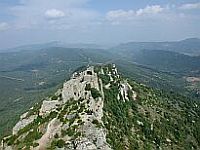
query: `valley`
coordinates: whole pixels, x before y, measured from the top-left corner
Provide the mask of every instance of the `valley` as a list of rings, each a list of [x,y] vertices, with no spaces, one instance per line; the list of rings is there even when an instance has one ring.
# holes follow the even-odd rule
[[[53,96],[47,97],[41,102],[36,104],[20,117],[20,121],[14,126],[12,135],[8,136],[3,139],[1,147],[4,149],[54,149],[74,149],[78,150],[85,149],[112,149],[116,150],[131,149],[198,149],[200,145],[199,132],[200,119],[199,112],[199,101],[193,100],[176,93],[168,93],[164,91],[155,89],[121,76],[115,64],[91,66],[79,71],[75,72],[69,80],[64,82],[63,86],[57,90]]]
[[[45,49],[41,48],[27,51],[23,50],[15,52],[1,53],[0,58],[0,63],[2,64],[0,67],[0,89],[1,93],[0,102],[0,110],[1,114],[0,119],[0,137],[10,134],[14,124],[18,121],[21,114],[25,112],[37,102],[41,102],[44,98],[52,95],[57,89],[61,87],[63,82],[69,79],[72,74],[76,71],[85,69],[89,65],[97,65],[102,64],[115,63],[123,76],[145,85],[171,93],[178,93],[188,97],[191,99],[198,100],[200,93],[199,70],[200,66],[198,56],[188,56],[171,52],[161,51],[156,51],[152,52],[151,50],[147,51],[129,51],[121,53],[117,48],[115,52],[108,49],[93,49],[75,48],[53,47]],[[174,65],[174,61],[176,61],[176,65]],[[186,66],[183,62],[187,62]]]
[[[173,0],[169,1],[157,0],[146,1],[136,0],[55,0],[0,0],[0,150],[200,150],[200,13],[200,0]]]

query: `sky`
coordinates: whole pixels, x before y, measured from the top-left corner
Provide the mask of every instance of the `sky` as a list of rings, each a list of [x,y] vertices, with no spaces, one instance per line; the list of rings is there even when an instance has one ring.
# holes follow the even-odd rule
[[[54,41],[61,41],[67,43],[85,43],[108,44],[112,44],[123,43],[133,41],[172,41],[195,37],[200,38],[200,0],[0,0],[0,49],[8,48],[22,45],[26,45],[36,43],[44,43]]]

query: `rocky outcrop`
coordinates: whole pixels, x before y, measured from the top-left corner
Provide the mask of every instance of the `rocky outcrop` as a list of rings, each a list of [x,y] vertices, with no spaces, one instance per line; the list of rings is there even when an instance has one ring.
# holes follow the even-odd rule
[[[90,86],[99,90],[98,78],[96,73],[94,73],[94,68],[92,67],[88,67],[87,70],[80,73],[74,73],[74,74],[71,80],[67,81],[63,86],[63,90],[62,95],[64,103],[65,102],[71,98],[74,98],[72,99],[77,100],[81,98],[86,99],[90,98],[87,96],[89,96],[87,91],[85,91],[85,88],[87,84],[90,84]]]
[[[17,134],[17,132],[21,129],[22,129],[29,124],[34,121],[35,118],[36,120],[37,116],[35,115],[34,115],[30,116],[31,117],[21,119],[14,127],[13,130],[13,135]]]
[[[90,150],[131,149],[199,149],[197,131],[198,127],[198,102],[192,103],[183,97],[175,94],[169,95],[163,91],[158,91],[119,75],[116,66],[109,64],[104,66],[88,67],[85,71],[73,74],[72,78],[63,84],[63,88],[58,90],[54,95],[39,103],[34,106],[26,113],[21,116],[19,121],[13,129],[13,134],[4,138],[1,144],[0,149],[7,150],[26,149],[37,150],[55,149],[62,150]],[[187,132],[183,132],[185,128],[187,128]]]
[[[102,121],[104,100],[103,86],[101,81],[97,75],[94,71],[94,67],[88,67],[85,71],[78,73],[74,73],[71,79],[63,84],[63,88],[58,91],[53,97],[43,101],[41,106],[38,110],[38,112],[28,116],[29,112],[22,115],[20,120],[13,129],[13,135],[8,137],[4,138],[2,145],[3,149],[33,149],[37,150],[50,148],[55,149],[59,148],[69,150],[73,149],[82,150],[91,150],[98,149],[107,150],[111,149],[109,145],[106,141],[106,130],[104,129],[104,125]]]
[[[54,110],[55,110],[56,107],[57,109],[57,105],[60,105],[60,102],[57,100],[50,101],[44,100],[40,110],[40,116],[44,115],[45,114],[49,113]]]

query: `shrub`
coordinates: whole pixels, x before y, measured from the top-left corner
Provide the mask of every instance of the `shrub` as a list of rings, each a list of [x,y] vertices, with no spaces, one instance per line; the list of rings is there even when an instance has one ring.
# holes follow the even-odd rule
[[[82,120],[80,119],[76,122],[79,124],[83,123],[82,122]]]
[[[66,134],[67,136],[67,131],[66,131],[62,129],[61,131],[61,135],[63,138]]]
[[[99,123],[97,119],[94,119],[92,122],[92,123],[97,125]]]
[[[91,89],[91,85],[90,84],[86,84],[85,90],[88,91],[92,90]]]
[[[56,149],[56,147],[61,148],[63,148],[65,144],[65,141],[61,139],[57,140],[52,141],[50,149]]]
[[[104,84],[109,84],[110,83],[110,79],[109,75],[104,75],[100,74],[99,76]]]
[[[59,140],[58,140],[56,145],[59,149],[60,148],[64,147],[65,143],[65,141],[61,139]]]
[[[8,140],[8,145],[10,145],[14,144],[15,141],[17,137],[18,136],[15,135],[11,136]]]
[[[81,136],[81,132],[77,132],[74,136],[75,139]]]
[[[91,88],[91,93],[93,98],[95,99],[99,97],[101,97],[101,95],[97,89],[93,88]]]
[[[68,136],[72,136],[76,133],[75,132],[74,128],[71,128],[67,129],[67,134]]]
[[[54,135],[54,138],[58,138],[59,137],[57,133]],[[61,132],[62,132],[62,131],[61,130]]]
[[[33,142],[33,141],[41,138],[42,137],[42,133],[37,131],[37,129],[32,130],[34,131],[30,131],[24,139],[24,142],[27,143]]]
[[[98,127],[100,128],[102,125],[97,119],[95,119],[91,122],[94,124]]]
[[[51,100],[57,100],[59,96],[53,95],[51,98]]]

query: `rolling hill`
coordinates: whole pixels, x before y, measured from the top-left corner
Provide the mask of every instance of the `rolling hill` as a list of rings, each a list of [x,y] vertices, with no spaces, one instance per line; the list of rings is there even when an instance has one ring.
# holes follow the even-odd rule
[[[0,137],[9,133],[21,114],[36,103],[40,101],[47,96],[51,96],[56,90],[61,87],[63,82],[70,77],[71,74],[75,71],[81,69],[90,64],[91,65],[113,63],[117,64],[119,70],[124,76],[143,84],[166,91],[174,91],[193,98],[199,98],[200,85],[198,80],[192,81],[199,78],[199,57],[195,56],[190,56],[174,52],[155,50],[140,50],[118,49],[110,50],[106,49],[78,48],[52,47],[45,47],[35,46],[32,50],[30,45],[30,49],[26,50],[22,49],[12,52],[4,52],[0,54],[0,89],[1,93],[0,102],[0,110],[1,114],[0,119]]]
[[[138,149],[145,150],[162,149],[166,150],[171,149],[199,149],[200,145],[200,130],[199,102],[188,98],[179,94],[171,92],[166,92],[149,87],[121,76],[115,64],[91,66],[81,71],[74,73],[71,79],[64,82],[63,86],[51,97],[47,97],[40,103],[38,103],[21,116],[19,121],[14,127],[11,135],[4,138],[2,142],[1,148],[6,149],[31,149],[35,150],[40,149],[66,149],[75,150],[90,149],[111,150]]]
[[[138,50],[159,50],[170,51],[184,54],[191,55],[196,55],[194,56],[200,55],[200,39],[196,38],[189,38],[191,39],[186,39],[181,41],[167,42],[134,42],[124,43],[117,46],[112,49],[125,50],[133,50],[131,51]]]

